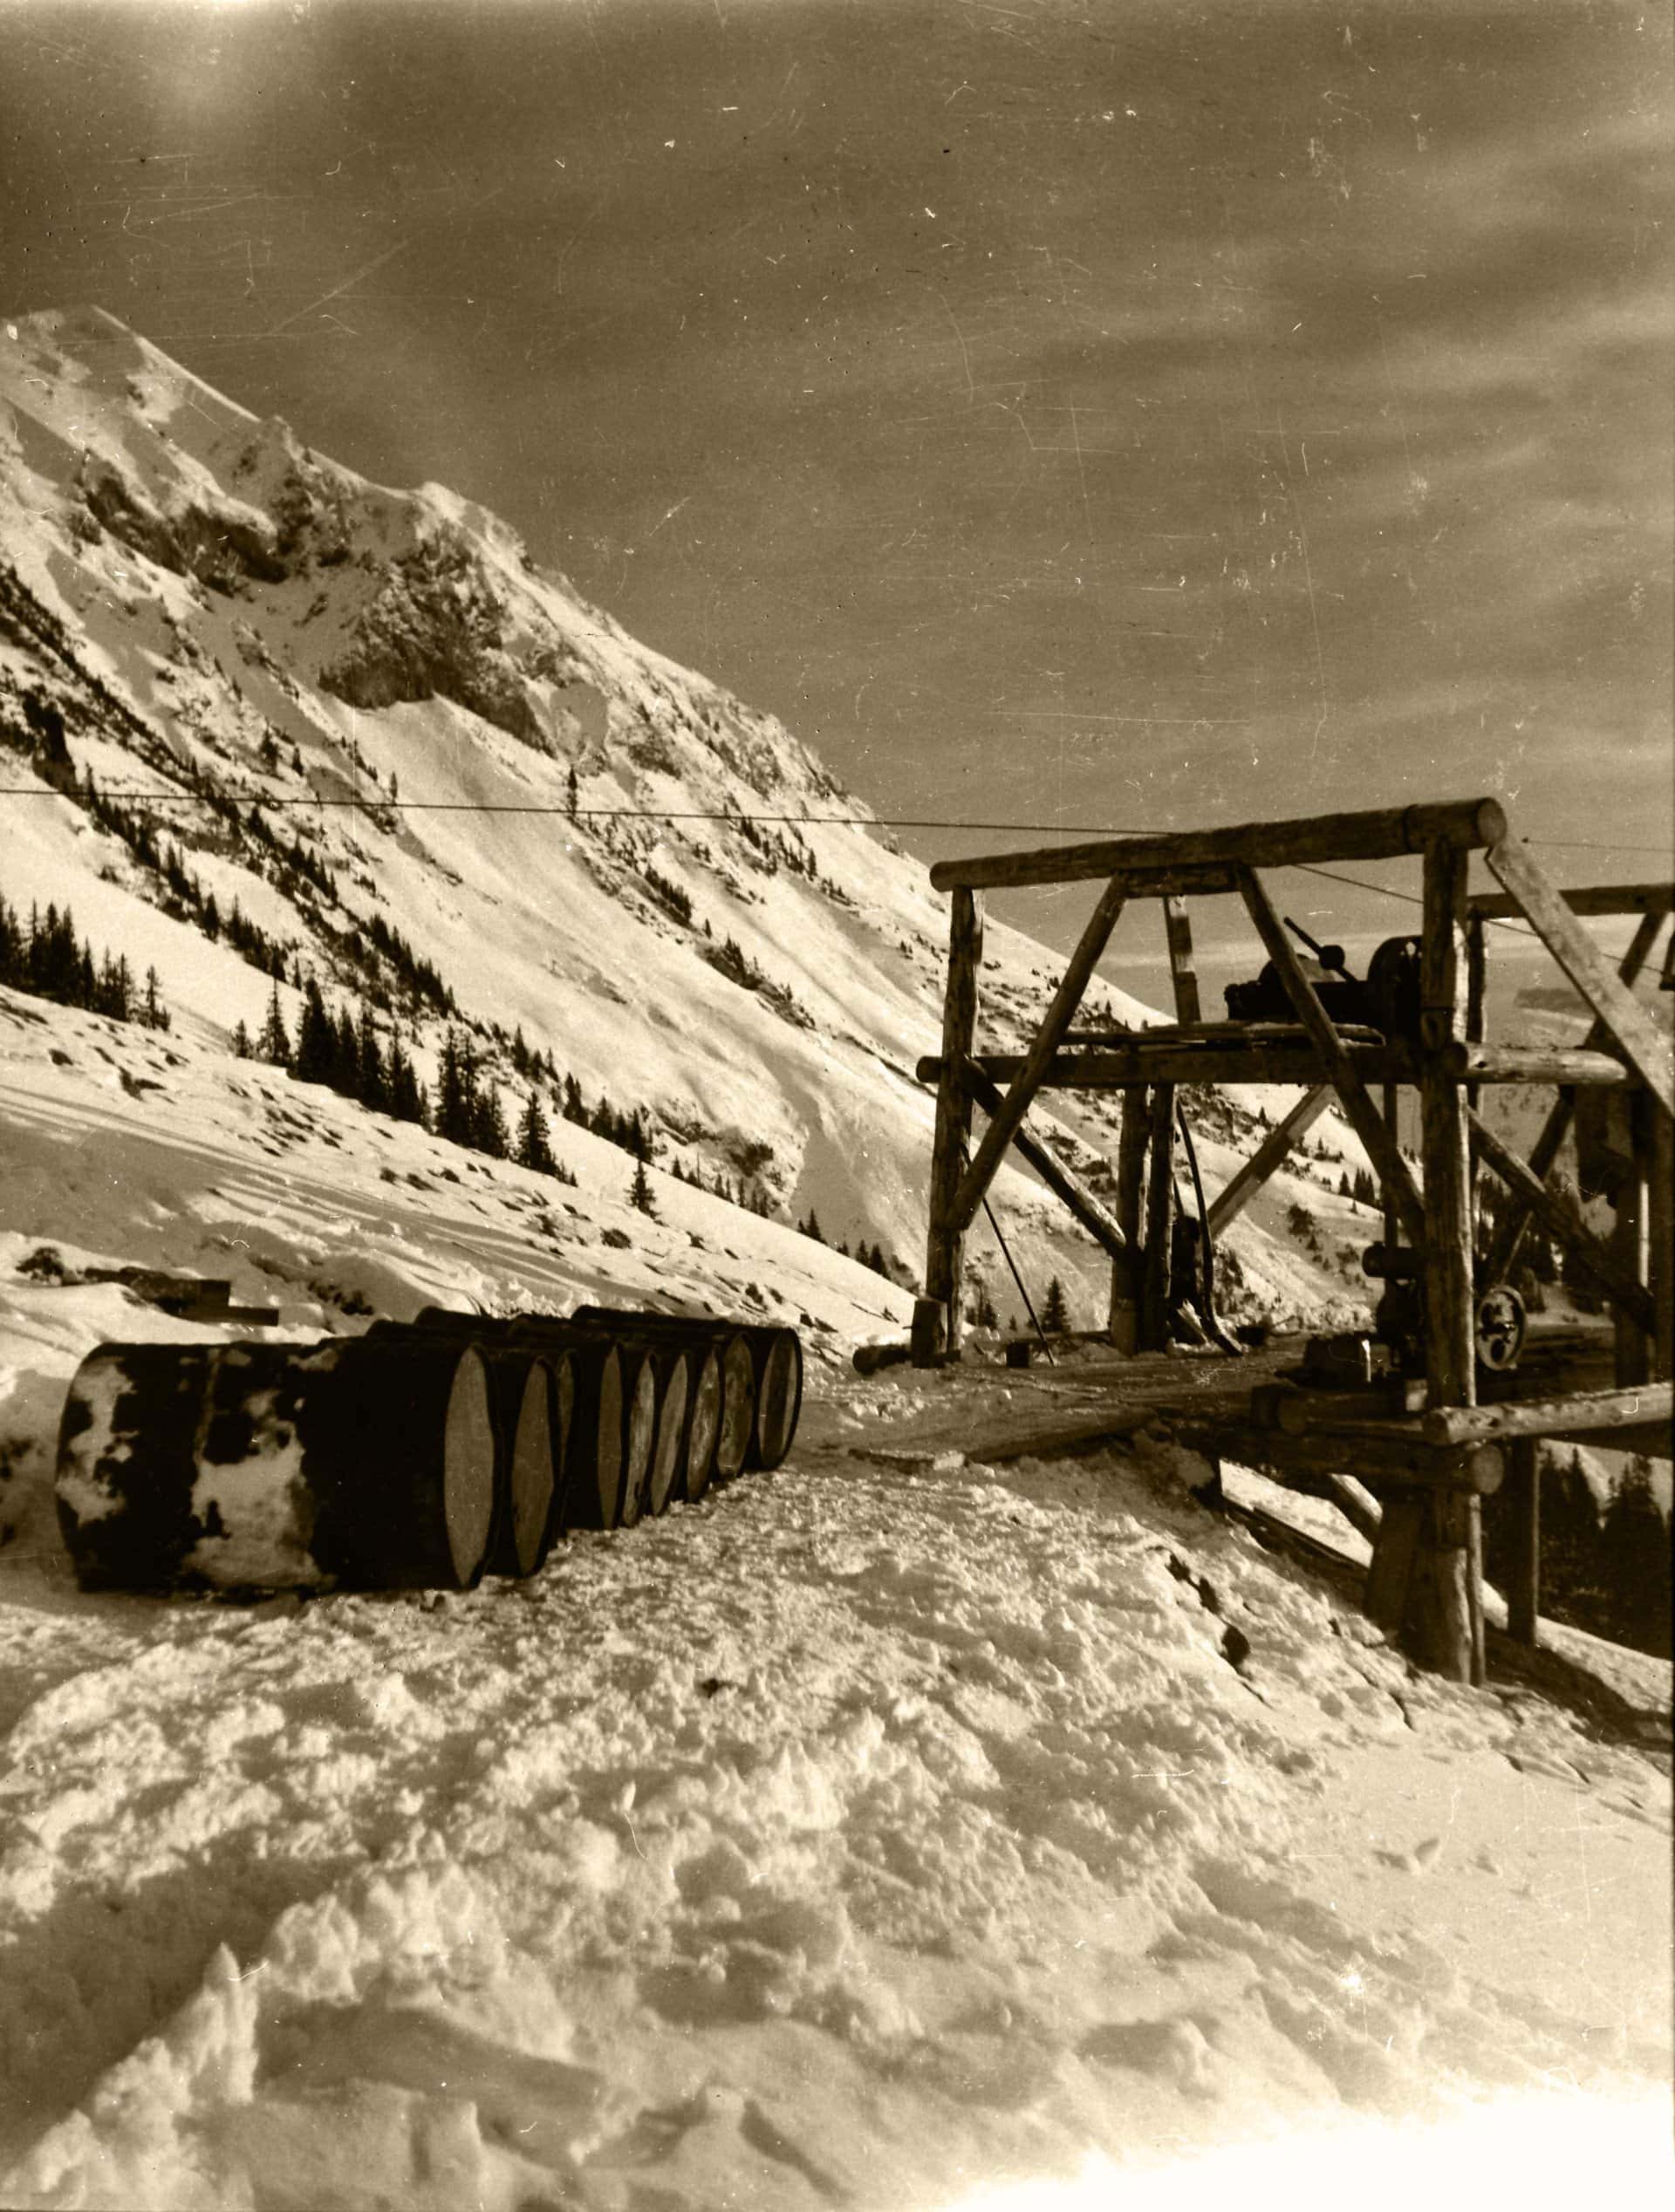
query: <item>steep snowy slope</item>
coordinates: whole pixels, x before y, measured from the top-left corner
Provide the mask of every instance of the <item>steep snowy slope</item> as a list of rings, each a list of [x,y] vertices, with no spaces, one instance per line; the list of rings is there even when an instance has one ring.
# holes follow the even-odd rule
[[[638,643],[530,558],[503,522],[440,487],[390,492],[310,452],[284,424],[252,417],[99,310],[28,317],[0,325],[0,740],[5,764],[0,892],[16,910],[67,903],[84,937],[156,972],[178,1034],[225,1049],[239,1023],[259,1033],[273,976],[293,1036],[308,977],[338,1003],[370,1003],[381,1036],[400,1035],[433,1086],[444,1027],[461,1021],[513,1117],[529,1083],[510,1056],[515,1033],[596,1101],[646,1110],[661,1160],[750,1188],[788,1222],[814,1212],[830,1240],[880,1245],[906,1280],[921,1264],[933,1102],[912,1077],[915,1058],[937,1047],[946,911],[925,877],[786,729]],[[1104,1258],[1029,1177],[1005,1170],[995,1197],[1036,1295],[1059,1273],[1080,1323],[1104,1320]],[[1255,1291],[1282,1307],[1364,1291],[1336,1250],[1304,1255],[1270,1202],[1235,1237]],[[1038,945],[992,925],[983,976],[985,1037],[1002,1043],[1040,1014],[1060,963]],[[985,1223],[970,1241],[974,1275],[1008,1319],[1020,1304]],[[1258,1100],[1220,1114],[1230,1151],[1209,1150],[1211,1184],[1229,1172]],[[1060,1118],[1111,1151],[1112,1112],[1062,1104]],[[1145,1007],[1102,985],[1093,1010],[1108,1020],[1145,1020]],[[1340,1170],[1359,1150],[1330,1119],[1318,1127]]]
[[[158,968],[166,1002],[206,1041],[261,1027],[270,976],[204,926],[207,898],[257,925],[287,973],[362,993],[418,1025],[420,1068],[434,1075],[440,1014],[368,938],[374,916],[434,970],[493,1067],[514,1028],[594,1097],[646,1109],[670,1155],[755,1180],[788,1219],[815,1208],[829,1237],[873,1241],[918,1265],[932,1105],[911,1077],[914,1057],[934,1046],[943,913],[919,868],[869,830],[822,818],[868,815],[781,726],[631,639],[558,577],[539,574],[502,522],[441,488],[388,492],[310,453],[282,422],[258,422],[99,311],[26,317],[0,331],[0,715],[12,782],[50,782],[62,796],[8,801],[2,891],[15,905],[66,899],[85,932]],[[994,1014],[1042,994],[1046,954],[997,929],[986,982]],[[1090,1250],[1043,1212],[1033,1270],[1099,1275]],[[294,1029],[299,1001],[289,981],[281,999]],[[85,780],[105,795],[95,822]]]

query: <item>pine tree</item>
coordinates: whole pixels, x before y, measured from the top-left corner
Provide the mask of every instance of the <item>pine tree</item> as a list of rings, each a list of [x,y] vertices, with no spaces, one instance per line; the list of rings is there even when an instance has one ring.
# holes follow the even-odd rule
[[[814,1240],[824,1244],[825,1240],[822,1232],[814,1207],[811,1205],[806,1224],[803,1226],[803,1232]]]
[[[521,1164],[535,1171],[549,1174],[555,1172],[557,1164],[551,1148],[549,1125],[537,1089],[530,1089],[520,1126],[516,1157]]]
[[[1050,1280],[1042,1314],[1042,1325],[1044,1332],[1049,1335],[1068,1333],[1070,1326],[1070,1315],[1063,1289],[1059,1279],[1056,1274]]]
[[[257,1045],[257,1057],[270,1064],[289,1069],[292,1063],[292,1050],[280,1002],[278,981],[275,979],[270,987],[270,996],[265,1023]]]
[[[244,1019],[241,1016],[236,1023],[232,1041],[232,1047],[235,1055],[240,1059],[248,1060],[254,1057],[254,1049]]]
[[[470,1103],[466,1083],[466,1068],[455,1032],[450,1027],[445,1034],[439,1074],[435,1122],[437,1134],[450,1141],[463,1144],[470,1142],[471,1126]]]
[[[568,1073],[564,1079],[564,1093],[563,1113],[564,1120],[575,1124],[585,1125],[587,1119],[586,1110],[579,1084],[573,1073]]]
[[[493,1083],[484,1083],[475,1090],[471,1141],[476,1149],[495,1158],[506,1158],[509,1151],[509,1141],[498,1090]]]
[[[306,980],[293,1069],[296,1078],[301,1082],[331,1083],[336,1070],[338,1042],[335,1022],[328,1014],[318,980],[311,974]]]
[[[370,1008],[363,1004],[356,1041],[356,1095],[362,1104],[373,1110],[387,1111],[392,1107],[388,1067],[378,1038]]]
[[[629,1203],[636,1209],[653,1219],[658,1219],[644,1159],[637,1159],[629,1193]]]

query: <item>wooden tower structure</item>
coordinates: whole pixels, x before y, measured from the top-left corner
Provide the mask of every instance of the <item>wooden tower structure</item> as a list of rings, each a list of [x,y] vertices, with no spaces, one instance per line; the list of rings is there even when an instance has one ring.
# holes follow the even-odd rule
[[[1186,1424],[1204,1449],[1306,1484],[1350,1472],[1382,1496],[1366,1606],[1420,1662],[1467,1681],[1483,1678],[1480,1497],[1514,1477],[1531,1566],[1512,1600],[1515,1627],[1534,1636],[1537,1441],[1569,1437],[1668,1456],[1675,1348],[1675,1218],[1671,1214],[1675,1075],[1669,1036],[1631,990],[1675,905],[1668,884],[1558,891],[1510,829],[1500,802],[1484,798],[1113,840],[939,863],[930,880],[952,900],[941,1052],[917,1069],[937,1090],[925,1289],[913,1356],[925,1364],[958,1355],[961,1329],[964,1239],[998,1166],[1013,1146],[1112,1258],[1113,1341],[1120,1350],[1164,1349],[1169,1328],[1176,1085],[1296,1084],[1304,1096],[1208,1210],[1211,1233],[1226,1227],[1334,1097],[1365,1150],[1381,1189],[1386,1234],[1364,1263],[1408,1301],[1407,1371],[1381,1389],[1255,1390],[1246,1410]],[[1264,870],[1404,857],[1419,862],[1422,926],[1388,962],[1375,1014],[1347,1020],[1323,968],[1296,950],[1262,880]],[[1027,1051],[984,1053],[977,1043],[985,891],[1077,881],[1099,884],[1096,906]],[[1583,1356],[1498,1369],[1493,1299],[1531,1221],[1563,1246],[1607,1302],[1608,1371]],[[1527,924],[1588,1006],[1593,1028],[1576,1048],[1496,1045],[1484,1034],[1488,926],[1511,918]],[[1077,1031],[1077,1010],[1125,905],[1161,902],[1176,1000],[1174,1024],[1129,1033]],[[1188,900],[1228,893],[1241,899],[1266,952],[1281,1019],[1205,1021],[1194,971]],[[1114,1206],[1108,1206],[1026,1123],[1036,1095],[1055,1087],[1125,1094]],[[1549,1180],[1578,1117],[1617,1219],[1611,1238],[1596,1237]],[[1553,1085],[1557,1096],[1527,1160],[1480,1114],[1483,1085]],[[1585,917],[1637,915],[1627,956],[1614,967],[1583,925]],[[1488,1253],[1479,1237],[1478,1183],[1487,1170],[1508,1193]],[[1397,1139],[1398,1101],[1405,1085],[1420,1100],[1419,1176]],[[1467,869],[1479,850],[1500,891],[1472,895]],[[974,1109],[988,1123],[972,1150]]]

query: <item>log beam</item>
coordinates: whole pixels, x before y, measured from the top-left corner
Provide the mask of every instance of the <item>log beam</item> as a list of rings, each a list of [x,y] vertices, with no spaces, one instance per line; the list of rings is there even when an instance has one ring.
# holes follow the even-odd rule
[[[1675,1119],[1675,1048],[1617,978],[1596,944],[1580,926],[1562,897],[1524,846],[1504,837],[1489,846],[1486,862],[1631,1065],[1636,1068],[1663,1115]]]
[[[1300,963],[1288,935],[1255,873],[1246,869],[1241,874],[1240,889],[1271,961],[1357,1133],[1392,1199],[1410,1239],[1417,1245],[1425,1240],[1425,1210],[1405,1158],[1391,1137],[1354,1062],[1353,1054],[1342,1043]],[[1460,851],[1461,847],[1447,846],[1438,849]]]
[[[1663,883],[1602,886],[1562,890],[1559,895],[1573,914],[1595,917],[1638,913],[1661,918],[1675,907],[1675,886]],[[1524,910],[1512,895],[1486,893],[1474,896],[1468,901],[1468,911],[1474,919],[1490,920],[1521,918]]]
[[[1119,1223],[1070,1168],[1022,1122],[1012,1130],[1012,1145],[1116,1262],[1130,1258],[1125,1235]],[[967,1085],[974,1100],[989,1116],[998,1116],[1005,1095],[967,1062]]]
[[[1160,1083],[1151,1091],[1148,1115],[1149,1156],[1140,1318],[1140,1342],[1143,1350],[1161,1351],[1168,1346],[1171,1294],[1171,1259],[1174,1202],[1173,1156],[1176,1091],[1172,1084]]]
[[[1207,1225],[1213,1239],[1230,1225],[1282,1165],[1298,1141],[1330,1105],[1335,1095],[1330,1084],[1320,1084],[1307,1092],[1266,1137],[1255,1153],[1242,1164],[1209,1207]]]
[[[947,1307],[948,1351],[957,1355],[962,1328],[963,1229],[955,1220],[954,1201],[966,1169],[973,1107],[961,1075],[974,1038],[983,935],[981,900],[968,889],[957,888],[953,894],[942,1035],[941,1075],[939,1079],[929,1197],[925,1294]]]
[[[1668,1424],[1675,1417],[1675,1385],[1664,1382],[1599,1391],[1571,1393],[1544,1400],[1514,1399],[1472,1407],[1447,1406],[1424,1414],[1420,1431],[1428,1442],[1438,1446],[1503,1437],[1556,1435],[1572,1436],[1654,1423]],[[1604,1434],[1598,1439],[1610,1449]]]
[[[1116,1216],[1128,1248],[1112,1264],[1109,1333],[1114,1348],[1127,1355],[1137,1352],[1140,1343],[1140,1304],[1143,1288],[1142,1230],[1145,1168],[1149,1136],[1149,1102],[1146,1091],[1132,1088],[1124,1095],[1118,1158]]]
[[[1428,848],[1425,857],[1421,978],[1421,1141],[1425,1190],[1422,1278],[1424,1290],[1425,1378],[1431,1404],[1470,1408],[1476,1399],[1469,1109],[1464,1095],[1439,1064],[1449,1048],[1464,1041],[1468,1018],[1469,980],[1466,938],[1468,853],[1458,845],[1439,842]],[[1419,1662],[1458,1681],[1481,1683],[1486,1669],[1482,1619],[1480,1511],[1476,1501],[1439,1498],[1430,1500],[1420,1532],[1404,1621],[1404,1643]]]
[[[1125,892],[1115,883],[1107,884],[1093,915],[1073,952],[1036,1037],[947,1206],[950,1232],[960,1236],[969,1224],[1072,1021],[1125,901]]]
[[[1506,813],[1495,799],[1483,798],[1439,804],[1298,818],[1200,831],[1108,839],[1077,845],[940,862],[930,870],[933,888],[998,888],[1123,877],[1131,893],[1138,896],[1140,874],[1178,876],[1166,888],[1193,889],[1192,873],[1207,868],[1264,867],[1391,858],[1419,851],[1439,839],[1470,848],[1492,844],[1506,834]]]
[[[1184,897],[1177,893],[1166,895],[1163,900],[1167,944],[1177,1016],[1179,1024],[1189,1027],[1200,1023],[1201,1011],[1188,911]]]
[[[1310,1089],[1327,1075],[1319,1053],[1305,1037],[1287,1044],[1178,1045],[1166,1034],[1160,1041],[1137,1038],[1133,1044],[1105,1051],[1061,1051],[1046,1065],[1037,1088],[1097,1090],[1150,1086],[1154,1082],[1213,1084],[1224,1087],[1259,1083]],[[1351,1044],[1343,1047],[1350,1065],[1365,1082],[1414,1081],[1412,1057],[1404,1047]],[[974,1063],[996,1083],[1014,1083],[1025,1063],[1022,1055],[977,1052]],[[941,1056],[927,1055],[915,1062],[916,1079],[926,1084],[940,1083],[946,1064]]]

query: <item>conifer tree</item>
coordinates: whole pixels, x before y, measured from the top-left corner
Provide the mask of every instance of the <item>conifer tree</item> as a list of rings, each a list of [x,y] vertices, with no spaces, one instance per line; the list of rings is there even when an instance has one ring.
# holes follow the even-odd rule
[[[1070,1326],[1069,1309],[1060,1279],[1056,1274],[1050,1280],[1042,1314],[1042,1325],[1044,1332],[1050,1335],[1068,1333]]]
[[[370,1008],[363,1005],[356,1042],[356,1094],[361,1103],[374,1110],[390,1110],[391,1100],[387,1063],[381,1049]]]
[[[498,1090],[491,1082],[474,1087],[471,1142],[476,1149],[493,1157],[504,1159],[509,1153],[509,1141]]]
[[[658,1219],[644,1159],[637,1159],[629,1192],[629,1202],[636,1209],[653,1219]]]
[[[271,982],[270,1001],[265,1022],[257,1047],[257,1057],[270,1064],[289,1069],[292,1061],[292,1052],[280,1001],[277,979]]]
[[[297,1081],[331,1083],[336,1072],[338,1045],[336,1026],[327,1011],[318,980],[311,974],[305,981],[293,1070]]]
[[[536,1171],[549,1174],[555,1172],[557,1163],[551,1149],[550,1130],[537,1089],[532,1087],[529,1093],[519,1130],[516,1157],[520,1164]]]
[[[240,1059],[248,1060],[254,1056],[254,1049],[244,1019],[241,1016],[236,1023],[232,1041],[232,1047],[235,1055]]]

